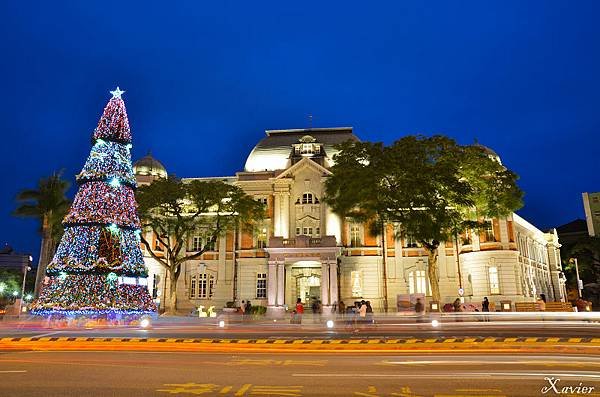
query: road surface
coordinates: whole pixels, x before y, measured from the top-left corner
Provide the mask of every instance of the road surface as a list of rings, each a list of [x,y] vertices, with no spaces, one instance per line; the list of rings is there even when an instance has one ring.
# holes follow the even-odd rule
[[[502,355],[378,354],[245,354],[105,352],[12,352],[0,354],[0,397],[121,396],[125,397],[168,396],[208,396],[229,397],[252,396],[353,396],[371,397],[464,396],[551,396],[565,387],[584,387],[591,392],[577,395],[600,396],[600,360],[597,356],[529,355]]]

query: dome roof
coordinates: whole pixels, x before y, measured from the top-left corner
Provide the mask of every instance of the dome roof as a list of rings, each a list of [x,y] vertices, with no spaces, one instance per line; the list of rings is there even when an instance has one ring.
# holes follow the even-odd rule
[[[473,145],[481,149],[491,158],[495,160],[499,163],[502,164],[500,157],[494,150],[488,147],[478,143],[477,143]]]
[[[290,155],[294,145],[301,141],[306,141],[310,138],[314,138],[315,142],[322,144],[328,162],[332,165],[332,158],[338,151],[334,149],[334,146],[347,140],[351,140],[360,141],[354,134],[351,127],[342,127],[340,128],[323,128],[301,129],[279,130],[266,130],[267,136],[260,141],[253,149],[249,155],[245,164],[245,172],[252,172],[282,170],[287,168],[290,164]]]
[[[166,169],[161,162],[157,160],[149,154],[134,163],[133,168],[135,175],[146,175],[159,177],[163,178],[167,178],[167,173]]]

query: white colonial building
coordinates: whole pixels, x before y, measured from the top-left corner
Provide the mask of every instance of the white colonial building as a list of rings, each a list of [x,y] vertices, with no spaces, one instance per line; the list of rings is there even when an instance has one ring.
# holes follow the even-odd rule
[[[358,300],[369,300],[376,310],[396,311],[397,297],[412,294],[430,295],[426,252],[411,237],[395,240],[390,224],[385,238],[371,235],[366,225],[339,218],[323,202],[324,182],[329,176],[336,144],[349,139],[358,140],[351,128],[320,128],[316,129],[269,130],[248,156],[244,170],[234,176],[214,178],[239,186],[246,192],[267,205],[268,216],[261,225],[252,230],[238,230],[229,232],[199,260],[187,262],[178,283],[178,307],[183,312],[190,312],[200,306],[221,308],[229,302],[251,301],[253,305],[267,306],[271,313],[283,312],[286,307],[292,307],[298,298],[307,303],[317,299],[327,308],[342,301],[348,304]],[[441,245],[438,259],[442,304],[451,302],[462,293],[465,302],[479,303],[486,296],[499,307],[499,301],[532,301],[543,292],[549,300],[565,300],[564,278],[561,270],[559,243],[555,230],[545,234],[515,213],[507,218],[491,220],[489,229],[480,233],[466,233],[458,239]],[[140,184],[149,183],[155,178],[167,176],[166,169],[149,155],[136,162],[134,168]],[[164,269],[146,254],[153,296],[159,301],[166,295],[168,286]],[[187,249],[196,252],[207,242],[200,231],[197,236],[190,236]]]

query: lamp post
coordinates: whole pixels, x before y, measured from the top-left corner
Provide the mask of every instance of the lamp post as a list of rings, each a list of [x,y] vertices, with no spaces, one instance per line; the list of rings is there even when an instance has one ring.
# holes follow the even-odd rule
[[[25,288],[27,272],[31,270],[32,256],[29,256],[29,263],[28,265],[24,267],[24,272],[22,285],[21,294],[19,302],[19,309],[18,316],[20,317],[22,310],[22,305],[24,297]]]
[[[578,267],[578,262],[577,258],[570,258],[570,262],[575,264],[576,271],[577,285],[578,297],[581,298],[582,298],[582,283],[580,279]]]

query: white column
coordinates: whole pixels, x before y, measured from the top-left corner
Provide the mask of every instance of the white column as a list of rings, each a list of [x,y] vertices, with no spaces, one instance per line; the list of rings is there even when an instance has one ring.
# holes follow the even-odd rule
[[[279,192],[275,192],[274,195],[274,236],[283,236],[281,229],[281,220],[282,216],[281,211],[281,195]]]
[[[329,264],[330,274],[330,302],[331,304],[335,303],[339,305],[338,296],[339,295],[338,290],[338,281],[337,262],[333,262]]]
[[[268,301],[268,306],[276,306],[277,290],[277,271],[276,266],[277,266],[275,262],[269,262],[268,267],[268,279],[267,283],[268,297],[267,295]]]
[[[285,263],[279,263],[277,266],[277,301],[276,299],[277,306],[283,306],[285,301],[285,292],[284,288],[285,274]]]
[[[323,306],[330,306],[329,293],[329,263],[326,261],[322,263],[321,282],[321,300]]]
[[[285,238],[289,238],[289,227],[290,211],[289,207],[290,199],[290,194],[286,192],[286,193],[281,194],[281,204],[282,202],[280,218],[281,216],[281,235]]]

